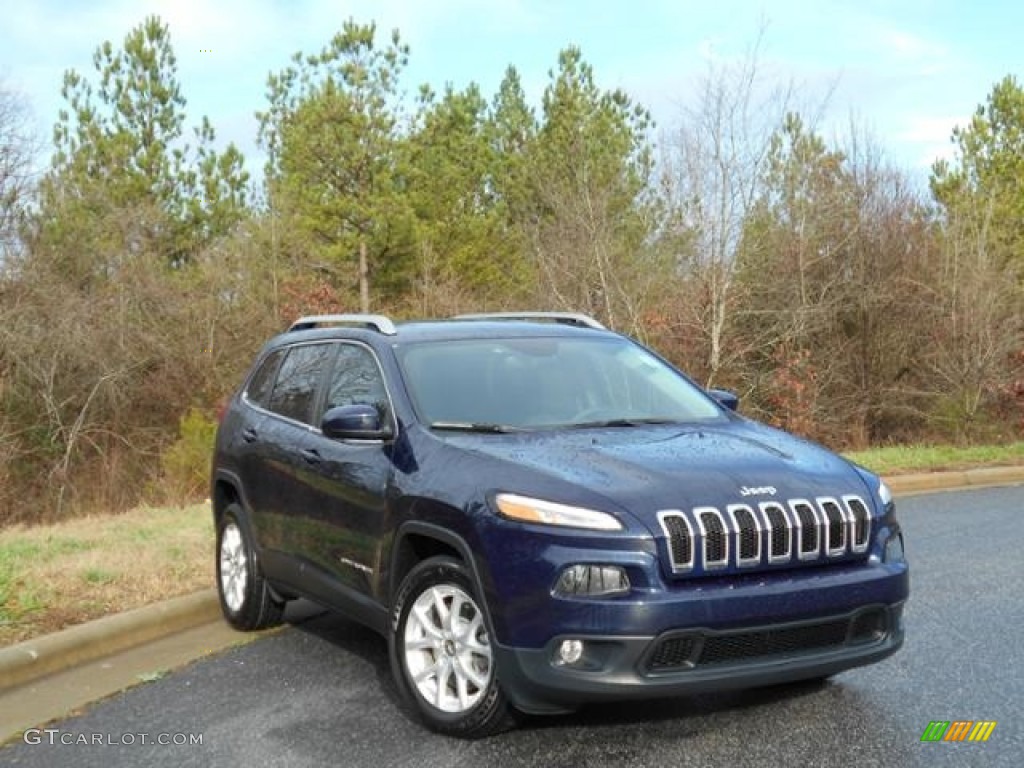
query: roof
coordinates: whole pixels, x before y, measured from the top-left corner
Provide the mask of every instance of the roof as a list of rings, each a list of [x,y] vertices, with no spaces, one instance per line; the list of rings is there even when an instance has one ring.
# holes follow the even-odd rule
[[[397,341],[452,340],[478,338],[502,338],[511,336],[571,336],[607,332],[602,325],[588,316],[575,313],[535,312],[465,315],[444,319],[396,323],[386,316],[366,314],[322,315],[302,317],[276,340],[282,342],[296,334],[302,334],[302,338],[361,338],[376,337],[380,340]]]

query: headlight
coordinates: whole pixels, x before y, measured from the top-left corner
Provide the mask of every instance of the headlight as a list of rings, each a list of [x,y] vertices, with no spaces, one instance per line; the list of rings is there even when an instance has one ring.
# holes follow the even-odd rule
[[[616,518],[609,514],[594,510],[566,505],[512,494],[503,493],[496,496],[496,504],[500,513],[507,518],[524,522],[606,531],[621,530],[623,526]]]
[[[887,507],[893,503],[893,496],[891,491],[884,481],[879,480],[878,494],[879,498],[882,502],[883,506]]]

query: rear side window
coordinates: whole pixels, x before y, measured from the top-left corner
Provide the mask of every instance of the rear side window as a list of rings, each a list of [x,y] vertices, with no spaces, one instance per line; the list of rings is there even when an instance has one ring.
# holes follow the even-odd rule
[[[278,367],[285,350],[276,350],[265,358],[250,380],[246,392],[246,397],[250,402],[263,408],[267,408],[268,406]]]
[[[269,402],[269,410],[289,418],[311,424],[312,407],[321,375],[331,352],[332,346],[327,344],[313,344],[294,347],[288,351],[287,356],[281,365]]]

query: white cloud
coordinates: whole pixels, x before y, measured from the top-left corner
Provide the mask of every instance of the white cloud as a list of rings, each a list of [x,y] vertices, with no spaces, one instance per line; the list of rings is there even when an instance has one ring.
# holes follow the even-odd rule
[[[919,60],[945,57],[949,52],[948,47],[936,41],[931,41],[917,35],[892,27],[881,27],[878,31],[878,38],[883,47],[901,58]]]
[[[908,147],[907,155],[916,157],[920,166],[929,166],[937,159],[952,160],[955,154],[955,147],[951,140],[953,128],[958,125],[963,125],[967,122],[963,116],[952,116],[914,115],[905,119],[903,128],[897,132],[894,138]]]
[[[852,21],[855,32],[862,35],[865,42],[864,54],[875,58],[876,66],[890,68],[893,75],[919,77],[932,77],[949,72],[959,65],[957,54],[945,41],[910,31],[884,17],[863,15]]]
[[[940,141],[949,142],[954,126],[966,124],[962,116],[935,116],[920,115],[909,118],[906,122],[906,127],[897,135],[901,140],[917,142],[929,142],[936,143]]]

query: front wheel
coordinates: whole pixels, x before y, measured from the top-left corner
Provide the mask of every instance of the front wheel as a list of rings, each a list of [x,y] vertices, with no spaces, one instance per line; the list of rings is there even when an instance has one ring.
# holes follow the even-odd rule
[[[441,733],[466,738],[480,738],[502,730],[512,723],[510,709],[498,684],[493,653],[484,615],[464,564],[450,557],[434,557],[417,564],[404,579],[395,604],[389,644],[393,672],[400,692],[428,727]]]

